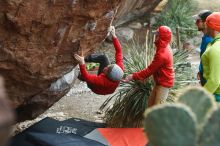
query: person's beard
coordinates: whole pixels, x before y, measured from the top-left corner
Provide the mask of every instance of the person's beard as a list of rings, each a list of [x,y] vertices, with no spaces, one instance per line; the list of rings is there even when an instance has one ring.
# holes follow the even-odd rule
[[[205,29],[200,27],[200,29],[198,26],[198,31],[203,31]]]
[[[200,31],[204,32],[206,30],[206,26],[204,22],[199,28],[198,26],[198,31]]]

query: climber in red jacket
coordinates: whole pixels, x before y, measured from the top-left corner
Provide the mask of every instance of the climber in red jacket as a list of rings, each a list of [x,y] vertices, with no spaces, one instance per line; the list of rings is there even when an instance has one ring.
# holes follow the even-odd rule
[[[96,54],[92,54],[85,58],[76,54],[74,55],[75,59],[79,62],[80,66],[81,75],[83,79],[87,82],[88,87],[96,94],[105,95],[114,93],[119,84],[121,79],[123,78],[124,72],[123,54],[121,45],[115,33],[115,29],[112,25],[110,28],[110,32],[112,35],[114,45],[116,52],[115,56],[116,60],[116,64],[110,64],[108,58],[104,55]],[[98,75],[89,74],[86,68],[85,62],[91,62],[100,63],[98,74]]]
[[[127,76],[124,81],[127,82],[134,80],[145,80],[152,75],[153,75],[155,83],[155,87],[154,87],[150,97],[149,98],[148,105],[149,107],[153,105],[158,104],[165,102],[168,96],[169,90],[169,88],[173,87],[174,83],[174,75],[175,77],[173,62],[173,54],[170,45],[172,37],[172,32],[170,28],[166,26],[160,26],[157,32],[155,44],[156,46],[156,53],[152,62],[147,68],[141,71]]]

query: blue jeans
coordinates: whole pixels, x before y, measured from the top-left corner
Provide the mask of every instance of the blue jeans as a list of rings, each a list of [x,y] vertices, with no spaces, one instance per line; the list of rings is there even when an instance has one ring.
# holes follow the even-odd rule
[[[215,97],[217,102],[220,102],[220,94],[214,94]]]

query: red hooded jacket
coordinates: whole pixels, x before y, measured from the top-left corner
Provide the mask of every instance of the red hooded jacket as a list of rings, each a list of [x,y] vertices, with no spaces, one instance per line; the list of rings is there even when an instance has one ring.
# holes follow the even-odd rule
[[[110,94],[114,93],[114,92],[118,86],[120,82],[121,81],[113,81],[108,78],[104,73],[102,73],[99,75],[97,75],[89,74],[86,69],[86,65],[84,64],[82,65],[80,65],[80,70],[83,77],[89,86],[92,91],[97,94],[104,95]],[[123,58],[123,54],[121,45],[118,39],[113,37],[113,41],[116,52],[115,56],[116,62],[117,65],[121,67],[123,71],[125,70],[124,67]]]
[[[169,27],[163,26],[162,25],[159,29],[159,41],[158,39],[155,43],[157,50],[156,48],[156,53],[152,62],[147,68],[139,72],[133,74],[133,79],[136,80],[144,80],[150,76],[153,75],[155,81],[157,85],[161,85],[168,88],[173,87],[174,83],[174,78],[175,76],[173,62],[173,54],[169,44],[170,44],[172,37],[172,32]]]

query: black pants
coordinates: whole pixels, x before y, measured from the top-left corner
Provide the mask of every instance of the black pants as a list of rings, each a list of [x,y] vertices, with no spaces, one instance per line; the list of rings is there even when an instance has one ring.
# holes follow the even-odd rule
[[[105,54],[98,53],[96,54],[92,54],[90,55],[85,58],[85,62],[90,62],[99,63],[100,64],[98,72],[98,75],[102,73],[105,67],[107,67],[110,63],[109,59],[108,58]]]
[[[200,83],[203,87],[205,85],[207,81],[204,77],[202,73],[199,74],[200,78]]]

